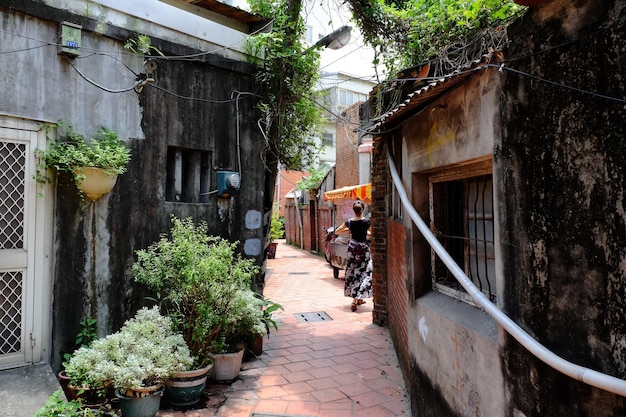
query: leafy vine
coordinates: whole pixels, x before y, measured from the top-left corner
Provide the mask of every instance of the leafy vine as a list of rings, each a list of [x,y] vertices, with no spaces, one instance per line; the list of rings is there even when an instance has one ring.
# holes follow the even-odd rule
[[[512,0],[347,0],[356,22],[364,36],[365,41],[376,49],[376,63],[382,63],[391,74],[401,69],[408,68],[433,59],[451,48],[462,48],[486,30],[497,30],[505,22],[521,11],[523,7],[515,4]]]
[[[260,108],[264,116],[262,123],[266,141],[266,166],[273,171],[277,169],[278,163],[284,168],[294,170],[303,170],[317,162],[317,156],[319,152],[322,121],[322,109],[311,99],[318,76],[319,62],[319,54],[316,48],[310,48],[304,43],[305,23],[300,15],[301,7],[301,0],[249,0],[252,12],[272,19],[272,28],[270,32],[257,34],[248,39],[245,51],[252,57],[251,61],[258,66],[256,77],[261,89]]]

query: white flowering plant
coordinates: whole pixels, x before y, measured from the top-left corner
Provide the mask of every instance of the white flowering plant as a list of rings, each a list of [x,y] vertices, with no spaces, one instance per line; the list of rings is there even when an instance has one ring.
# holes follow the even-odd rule
[[[148,387],[162,383],[175,372],[187,369],[193,361],[182,335],[175,331],[171,318],[161,315],[157,307],[140,309],[134,318],[129,319],[118,332],[94,341],[89,347],[78,349],[69,362],[66,371],[73,383],[75,377],[92,386],[99,386],[103,383],[112,384],[115,388],[124,390]]]

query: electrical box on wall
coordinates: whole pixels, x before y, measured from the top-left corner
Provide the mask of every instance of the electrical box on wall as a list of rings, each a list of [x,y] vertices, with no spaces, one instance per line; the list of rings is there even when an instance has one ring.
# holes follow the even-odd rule
[[[59,40],[58,53],[71,57],[75,57],[80,55],[81,41],[81,34],[82,26],[67,22],[62,22],[59,28]]]
[[[217,171],[217,191],[218,197],[230,197],[235,191],[239,190],[240,184],[240,176],[238,172],[228,171]]]

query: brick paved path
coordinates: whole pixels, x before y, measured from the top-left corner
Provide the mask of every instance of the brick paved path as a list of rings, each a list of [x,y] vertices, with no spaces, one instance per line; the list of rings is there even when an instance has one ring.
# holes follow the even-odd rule
[[[350,310],[350,299],[343,296],[343,280],[333,278],[332,268],[320,257],[279,242],[275,259],[267,260],[268,271],[264,296],[283,305],[285,310],[275,315],[280,327],[264,339],[264,353],[257,358],[245,361],[238,380],[229,385],[207,384],[208,399],[207,408],[185,411],[161,410],[156,417],[274,417],[278,416],[323,417],[410,417],[410,409],[397,359],[387,329],[372,323],[371,300],[354,312]]]

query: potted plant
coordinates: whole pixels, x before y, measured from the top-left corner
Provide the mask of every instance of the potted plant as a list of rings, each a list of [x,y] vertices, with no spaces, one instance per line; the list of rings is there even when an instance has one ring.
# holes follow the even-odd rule
[[[212,377],[218,381],[229,381],[234,379],[239,375],[245,347],[251,336],[262,333],[265,329],[263,319],[262,301],[252,289],[248,286],[241,287],[227,298],[221,299],[217,307],[222,311],[222,318],[216,338],[212,343],[212,355],[214,363]]]
[[[61,397],[61,390],[56,390],[48,399],[45,405],[38,410],[34,415],[34,417],[101,417],[108,416],[112,417],[116,415],[113,410],[99,409],[92,409],[87,407],[75,400],[68,401],[62,398]]]
[[[69,360],[65,364],[65,373],[69,380],[68,387],[73,394],[71,398],[87,405],[93,405],[106,404],[108,397],[108,392],[111,385],[111,371],[113,364],[106,353],[99,349],[92,348],[91,346],[83,346],[74,352]]]
[[[250,291],[252,278],[258,269],[251,260],[241,258],[235,251],[237,243],[231,243],[221,238],[209,235],[206,222],[196,225],[192,218],[180,219],[172,215],[172,225],[168,234],[164,234],[146,249],[137,251],[137,259],[132,269],[136,281],[144,284],[158,296],[158,302],[164,313],[171,317],[177,328],[182,333],[194,359],[194,366],[187,371],[205,370],[204,377],[199,376],[195,395],[185,394],[184,396],[191,399],[186,402],[199,400],[207,374],[213,361],[214,343],[224,334],[225,327],[231,323],[236,312],[233,308],[236,293],[243,289]],[[166,385],[165,397],[168,402],[178,402],[173,391],[175,380],[171,379]]]
[[[80,348],[69,361],[66,371],[71,378],[82,378],[83,383],[88,383],[94,386],[101,386],[105,384],[112,384],[120,401],[120,406],[125,417],[148,417],[154,415],[158,410],[164,382],[176,371],[187,368],[192,362],[187,346],[181,334],[176,332],[171,319],[160,314],[157,307],[150,309],[146,308],[139,310],[134,317],[126,321],[121,329],[117,332],[95,341],[88,347]]]
[[[74,351],[80,348],[89,346],[92,342],[98,338],[96,327],[97,320],[89,317],[88,317],[80,322],[81,329],[75,339],[75,346]],[[60,384],[66,397],[71,400],[76,399],[77,392],[69,387],[70,378],[67,375],[65,369],[62,369],[57,375]],[[72,356],[72,353],[65,353],[64,356],[63,367],[66,366]]]
[[[37,181],[42,183],[52,181],[45,173],[48,169],[71,174],[81,197],[85,195],[93,202],[112,189],[116,182],[117,175],[125,172],[130,158],[130,151],[116,133],[104,127],[100,128],[94,136],[88,140],[82,134],[76,133],[70,125],[66,126],[62,121],[53,126],[65,131],[62,140],[51,139],[48,150],[38,150],[39,160]]]
[[[277,217],[271,219],[270,224],[270,242],[268,248],[268,259],[274,259],[276,254],[277,243],[275,240],[282,238],[284,234],[284,228],[283,219]]]
[[[247,351],[255,357],[261,355],[263,351],[263,339],[266,334],[269,338],[272,328],[277,331],[278,327],[277,322],[273,319],[273,314],[279,310],[284,310],[284,308],[279,304],[271,300],[265,298],[261,295],[258,295],[261,301],[262,311],[261,319],[262,329],[259,333],[259,328],[255,327],[256,333],[252,333],[247,343]]]

